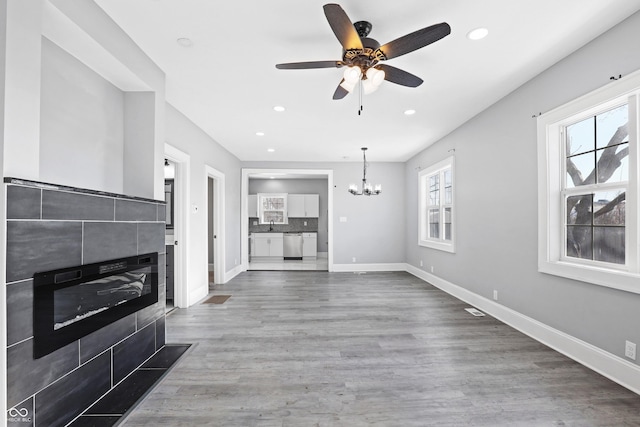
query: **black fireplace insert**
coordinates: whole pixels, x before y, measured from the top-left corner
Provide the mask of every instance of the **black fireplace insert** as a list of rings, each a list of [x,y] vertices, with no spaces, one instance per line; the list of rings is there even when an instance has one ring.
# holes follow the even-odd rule
[[[146,254],[34,274],[34,358],[40,358],[111,323],[158,301],[158,252]]]

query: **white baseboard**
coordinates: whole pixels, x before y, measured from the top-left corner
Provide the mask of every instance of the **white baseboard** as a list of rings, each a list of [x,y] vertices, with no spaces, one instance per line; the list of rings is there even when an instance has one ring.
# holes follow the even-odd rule
[[[396,271],[406,271],[406,263],[393,263],[359,264],[333,264],[333,272],[373,272]]]
[[[189,296],[189,300],[188,304],[189,307],[196,304],[207,296],[209,292],[208,286],[208,282],[206,286],[201,286],[197,289],[191,292]]]
[[[404,270],[459,299],[479,309],[549,347],[636,393],[640,395],[640,367],[604,350],[549,326],[486,298],[411,265],[406,263]]]
[[[237,266],[232,269],[232,270],[225,272],[224,279],[224,283],[226,283],[231,280],[238,275],[243,272],[246,271],[245,267],[242,265],[237,265]]]

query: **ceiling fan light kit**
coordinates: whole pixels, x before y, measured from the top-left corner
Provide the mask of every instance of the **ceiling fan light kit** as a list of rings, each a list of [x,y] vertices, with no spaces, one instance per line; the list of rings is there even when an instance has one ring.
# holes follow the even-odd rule
[[[340,5],[330,3],[323,6],[324,12],[328,22],[343,49],[342,61],[318,61],[276,64],[277,69],[298,69],[335,68],[346,67],[342,80],[336,89],[333,96],[334,100],[341,99],[353,91],[357,84],[361,85],[361,92],[367,94],[377,90],[384,80],[407,87],[417,87],[423,83],[422,79],[408,72],[381,62],[406,54],[426,46],[445,37],[451,33],[451,27],[445,22],[433,25],[408,34],[381,46],[377,41],[368,37],[373,25],[366,21],[359,21],[353,24]]]

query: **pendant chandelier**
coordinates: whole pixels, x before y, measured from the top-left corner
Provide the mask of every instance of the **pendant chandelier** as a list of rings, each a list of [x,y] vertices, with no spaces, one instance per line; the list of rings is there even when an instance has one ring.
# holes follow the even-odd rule
[[[348,191],[352,194],[357,196],[362,195],[370,196],[373,195],[377,195],[381,193],[381,185],[375,185],[375,187],[367,183],[366,178],[366,171],[368,165],[366,159],[366,153],[367,147],[362,147],[361,149],[363,152],[363,159],[364,163],[363,168],[362,191],[359,190],[356,184],[350,184]]]

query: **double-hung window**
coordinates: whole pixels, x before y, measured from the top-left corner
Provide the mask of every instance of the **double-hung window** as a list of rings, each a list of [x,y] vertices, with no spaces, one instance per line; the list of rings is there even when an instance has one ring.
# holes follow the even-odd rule
[[[418,176],[419,182],[419,245],[455,253],[454,236],[454,164],[453,157],[450,157],[419,172]]]
[[[640,226],[638,214],[638,136],[640,85],[640,73],[636,73],[545,114],[538,119],[539,225],[539,271],[639,293],[640,264],[638,247]]]

